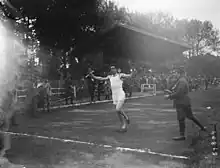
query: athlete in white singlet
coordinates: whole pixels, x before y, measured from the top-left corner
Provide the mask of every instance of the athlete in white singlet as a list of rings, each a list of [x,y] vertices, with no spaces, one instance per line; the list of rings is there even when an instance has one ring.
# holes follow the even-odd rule
[[[132,74],[127,74],[119,73],[118,74],[116,69],[113,65],[111,68],[111,75],[110,75],[106,77],[100,77],[94,76],[91,72],[91,75],[94,79],[99,80],[109,80],[110,82],[112,94],[113,103],[116,107],[116,110],[121,123],[121,127],[120,131],[122,132],[126,132],[127,130],[127,124],[129,124],[130,123],[128,115],[122,110],[122,107],[125,101],[125,93],[123,89],[123,78],[127,78],[132,77]]]

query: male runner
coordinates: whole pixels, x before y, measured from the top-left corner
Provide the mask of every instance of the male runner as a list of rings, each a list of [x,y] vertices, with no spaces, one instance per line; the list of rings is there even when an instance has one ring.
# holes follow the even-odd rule
[[[176,84],[175,83],[175,88],[173,88],[173,92],[170,94],[165,96],[165,98],[173,100],[174,102],[177,114],[177,118],[179,122],[179,126],[180,136],[178,137],[174,137],[173,140],[181,141],[186,139],[185,136],[185,118],[187,118],[193,121],[202,131],[206,131],[206,129],[196,118],[192,112],[190,99],[188,95],[189,91],[189,87],[187,79],[185,75],[185,72],[183,68],[182,67],[178,69],[177,68],[177,72],[178,80]]]
[[[97,80],[109,80],[110,82],[112,94],[113,103],[116,107],[116,111],[118,116],[121,123],[121,127],[120,132],[126,132],[127,130],[127,124],[131,123],[130,122],[128,115],[122,110],[122,107],[125,101],[125,93],[123,89],[123,78],[127,78],[132,77],[132,74],[130,74],[118,73],[116,68],[115,66],[111,66],[111,75],[109,75],[106,77],[98,77],[91,73],[91,77],[92,77]]]

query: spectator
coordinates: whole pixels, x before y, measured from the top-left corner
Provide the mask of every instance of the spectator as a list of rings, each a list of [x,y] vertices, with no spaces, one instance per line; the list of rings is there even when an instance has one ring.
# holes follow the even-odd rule
[[[103,91],[103,87],[104,83],[103,81],[97,81],[97,85],[96,83],[97,89],[97,100],[100,101],[101,99],[101,92]]]
[[[38,102],[37,107],[39,108],[43,108],[43,111],[45,111],[45,99],[46,91],[45,93],[44,83],[41,82],[37,84],[37,98]]]
[[[94,79],[89,76],[87,76],[87,84],[90,97],[91,102],[95,101],[94,100],[95,87],[95,83]],[[92,71],[92,70],[90,67],[88,70],[88,73]]]
[[[204,80],[205,86],[205,90],[208,90],[209,81],[207,77],[206,76]]]
[[[65,80],[65,101],[67,106],[69,102],[70,99],[70,104],[73,104],[73,95],[74,97],[73,92],[72,80],[70,76],[68,76]]]
[[[110,86],[110,82],[109,81],[105,81],[104,86],[105,98],[106,100],[110,100],[111,90]],[[107,76],[107,75],[106,74],[106,76]]]
[[[25,104],[26,104],[28,108],[27,109],[28,113],[33,117],[37,117],[37,112],[38,98],[38,94],[37,90],[36,83],[31,83],[30,87],[28,88],[28,92],[27,96],[25,100]]]
[[[132,81],[133,83],[132,79],[128,79],[124,80],[123,84],[123,88],[126,94],[128,94],[128,97],[131,97],[132,95]]]
[[[81,78],[79,82],[78,80],[78,83],[76,85],[76,99],[78,100],[82,100],[85,96],[85,79],[83,78]]]
[[[46,102],[45,100],[46,104],[46,106],[48,113],[50,110],[50,102],[51,90],[51,86],[48,80],[45,80],[44,83],[45,92],[46,92],[45,98]]]

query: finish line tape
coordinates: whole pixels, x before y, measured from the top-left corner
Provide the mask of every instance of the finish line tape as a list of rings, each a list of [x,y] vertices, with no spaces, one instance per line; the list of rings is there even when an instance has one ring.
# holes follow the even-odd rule
[[[170,158],[181,159],[185,159],[185,160],[189,159],[189,157],[183,156],[174,155],[161,153],[151,151],[151,150],[146,148],[144,149],[127,148],[123,147],[114,147],[110,145],[97,144],[90,142],[81,141],[68,139],[65,139],[53,137],[43,136],[31,134],[24,133],[6,132],[0,131],[0,133],[8,134],[11,135],[22,136],[34,138],[44,139],[49,140],[53,140],[62,142],[66,143],[83,144],[91,146],[101,147],[106,148],[114,149],[122,152],[124,151],[129,152],[146,153],[148,154],[161,156]]]

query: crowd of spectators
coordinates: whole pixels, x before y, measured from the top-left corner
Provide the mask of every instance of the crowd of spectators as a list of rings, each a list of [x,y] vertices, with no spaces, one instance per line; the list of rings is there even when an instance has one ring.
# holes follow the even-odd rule
[[[76,101],[80,101],[89,97],[91,102],[103,100],[103,99],[107,100],[111,100],[111,92],[110,85],[109,81],[101,81],[93,80],[92,78],[84,76],[81,80],[77,81],[77,82],[72,80],[71,77],[67,77],[64,81],[64,85],[63,86],[65,91],[64,91],[60,98],[65,100],[65,104],[72,104]],[[156,91],[163,91],[170,88],[177,80],[175,77],[175,72],[164,74],[166,73],[155,74],[157,73],[150,73],[142,75],[138,74],[134,77],[130,79],[124,80],[123,87],[127,97],[131,97],[133,92],[141,92],[141,84],[156,84]],[[36,95],[37,103],[37,107],[43,108],[43,110],[45,106],[49,111],[50,102],[52,94],[51,88],[50,84],[48,80],[41,82],[39,81],[35,86],[38,90]],[[188,77],[190,91],[202,89],[208,90],[209,85],[219,85],[219,79],[215,78],[200,76],[196,77]],[[103,74],[106,75],[108,74]]]
[[[131,97],[133,92],[140,92],[141,90],[141,85],[144,84],[155,84],[156,86],[156,90],[158,91],[162,91],[166,89],[169,89],[177,80],[175,76],[174,72],[173,72],[165,74],[166,73],[155,74],[157,73],[150,73],[143,75],[137,75],[134,77],[130,79],[125,80],[123,84],[124,92],[125,90],[127,97]],[[97,100],[98,102],[104,95],[104,99],[108,100],[111,99],[111,94],[110,83],[107,81],[97,81],[90,78],[86,78],[84,77],[75,85],[76,87],[76,91],[77,99],[81,99],[89,96],[92,102]],[[209,85],[218,85],[218,81],[217,78],[215,78],[198,76],[196,77],[188,77],[190,91],[202,89],[206,89],[207,90]],[[67,84],[66,89],[68,90],[69,86]]]

